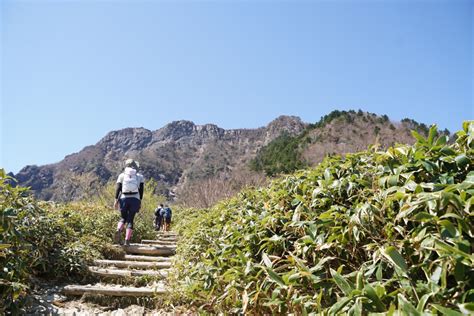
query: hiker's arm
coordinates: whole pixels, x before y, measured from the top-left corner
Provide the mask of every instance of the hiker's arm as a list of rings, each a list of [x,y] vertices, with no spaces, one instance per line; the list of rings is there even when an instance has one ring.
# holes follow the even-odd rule
[[[116,183],[115,200],[114,205],[114,209],[118,209],[118,205],[119,199],[122,189],[122,183]]]
[[[141,182],[139,188],[139,190],[140,200],[144,199],[143,198],[144,188],[144,184],[145,183]]]
[[[118,200],[120,196],[122,189],[122,183],[116,183],[115,198],[115,200]]]

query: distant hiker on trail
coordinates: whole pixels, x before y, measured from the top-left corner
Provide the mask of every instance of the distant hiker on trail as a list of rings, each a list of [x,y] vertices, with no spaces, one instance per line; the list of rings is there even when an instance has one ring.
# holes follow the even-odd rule
[[[161,228],[164,232],[166,227],[165,218],[165,207],[161,207],[160,211],[159,215],[160,214],[162,226],[161,227]]]
[[[172,212],[171,208],[167,205],[166,206],[164,209],[164,231],[168,231],[170,230],[170,226],[171,222]]]
[[[127,159],[125,163],[125,169],[118,177],[116,185],[115,199],[114,208],[117,209],[119,207],[122,219],[118,222],[116,232],[114,238],[115,243],[121,244],[121,233],[126,223],[125,245],[129,247],[133,229],[133,221],[136,213],[140,210],[144,189],[144,177],[139,173],[137,171],[140,164],[132,159]]]
[[[159,231],[162,226],[163,217],[161,213],[161,212],[164,208],[163,204],[160,204],[159,207],[156,208],[154,213],[155,217],[155,221],[154,226],[155,226],[155,230]]]

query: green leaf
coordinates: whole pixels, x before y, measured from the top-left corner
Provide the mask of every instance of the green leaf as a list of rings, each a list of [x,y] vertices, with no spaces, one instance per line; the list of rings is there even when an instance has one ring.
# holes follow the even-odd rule
[[[469,128],[472,123],[471,121],[464,121],[462,125],[463,129],[466,133],[469,131]]]
[[[415,192],[419,186],[417,183],[412,180],[408,180],[403,187],[410,191]],[[401,200],[404,196],[405,198],[405,194],[402,193],[400,197]]]
[[[440,220],[439,223],[442,226],[446,229],[451,236],[451,237],[455,237],[457,234],[457,232],[455,226],[448,220]]]
[[[330,269],[330,272],[334,280],[337,285],[343,292],[346,296],[350,296],[354,288],[349,284],[347,280],[342,277],[339,273],[332,269]]]
[[[408,271],[408,267],[405,260],[394,246],[390,246],[386,248],[385,248],[383,252],[383,253],[388,260],[393,264],[398,267],[404,272],[406,273]]]
[[[363,280],[364,275],[362,271],[359,271],[356,276],[356,289],[361,290],[363,289],[364,285],[364,278]]]
[[[436,142],[436,146],[442,146],[446,144],[448,140],[448,136],[444,135],[438,138]]]
[[[298,273],[293,273],[289,275],[288,280],[290,281],[294,281],[300,279],[302,277],[301,273],[297,272]]]
[[[380,312],[384,312],[386,311],[386,307],[385,306],[380,299],[373,287],[369,284],[367,284],[364,288],[364,293],[375,305],[377,311]]]
[[[421,221],[423,222],[428,221],[435,217],[435,216],[432,215],[426,212],[420,212],[416,214],[414,218],[417,221]]]
[[[399,309],[400,307],[402,311],[408,315],[421,316],[422,316],[422,314],[401,294],[398,294],[397,297],[398,297]]]
[[[357,298],[355,304],[349,309],[348,314],[348,315],[361,316],[362,314],[362,302],[361,298]]]
[[[435,137],[437,133],[437,127],[436,125],[432,125],[429,130],[429,134],[427,140],[429,146],[431,147],[433,146]]]
[[[462,168],[470,164],[470,159],[464,154],[455,157],[456,164],[461,168]]]
[[[456,311],[453,310],[436,304],[432,304],[433,307],[442,313],[442,315],[451,316],[462,316],[462,314],[460,312]]]
[[[419,134],[419,133],[414,130],[411,131],[412,136],[416,139],[418,144],[422,145],[426,144],[426,141],[424,137]]]
[[[377,281],[382,281],[383,275],[383,269],[382,264],[378,264],[376,272],[376,277]]]
[[[397,186],[398,184],[399,179],[399,175],[393,175],[389,177],[387,183],[389,188],[390,187]]]
[[[453,213],[446,213],[446,214],[440,217],[440,219],[453,218],[457,219],[462,221],[463,219],[462,217],[457,214]]]
[[[451,203],[453,205],[458,209],[461,210],[462,208],[462,203],[460,200],[459,196],[453,193],[444,191],[442,193],[441,191],[442,207],[444,207]]]
[[[387,313],[387,316],[391,316],[395,315],[396,307],[394,304],[391,304]]]
[[[465,182],[472,183],[474,184],[474,171],[470,171],[466,177],[467,178],[463,181]]]
[[[464,281],[464,280],[466,273],[466,266],[460,262],[458,261],[457,261],[455,266],[454,273],[455,278],[457,282],[459,282]]]
[[[456,150],[455,152],[451,147],[446,146],[444,147],[440,150],[443,154],[451,156],[456,154]]]
[[[434,295],[434,293],[428,293],[424,295],[420,298],[420,299],[417,306],[417,310],[421,313],[424,311],[426,304],[430,297]]]
[[[338,302],[333,305],[329,310],[329,315],[334,315],[336,314],[353,299],[348,297],[344,297],[340,299],[339,298]]]
[[[474,256],[462,251],[461,250],[446,243],[440,240],[436,239],[435,240],[435,248],[437,251],[442,250],[444,253],[449,255],[456,254],[460,256],[470,264],[474,264]]]
[[[438,284],[442,274],[442,267],[437,265],[433,272],[430,278],[433,283]]]
[[[275,234],[270,238],[267,240],[274,242],[278,242],[282,240],[283,238],[280,236]]]
[[[10,207],[5,209],[4,208],[2,216],[7,217],[15,217],[17,214],[17,210],[13,208]]]
[[[324,175],[325,180],[329,181],[330,180],[332,179],[332,175],[330,170],[328,167],[326,170],[325,168]]]
[[[302,204],[299,204],[296,208],[292,217],[292,221],[295,222],[299,221],[300,219],[301,212],[301,208]]]
[[[268,266],[265,270],[270,278],[279,285],[284,288],[286,288],[286,285],[282,278],[270,268]]]
[[[269,258],[265,252],[263,252],[262,255],[262,259],[264,263],[268,268],[272,268],[273,265],[271,260]]]
[[[302,309],[302,316],[308,316],[308,314],[307,310],[305,306],[303,306]]]
[[[463,294],[461,301],[464,302],[474,302],[474,289],[469,289],[471,290],[465,291],[467,292]]]
[[[474,303],[470,302],[472,303],[468,303],[460,304],[458,306],[461,312],[466,315],[474,315]]]

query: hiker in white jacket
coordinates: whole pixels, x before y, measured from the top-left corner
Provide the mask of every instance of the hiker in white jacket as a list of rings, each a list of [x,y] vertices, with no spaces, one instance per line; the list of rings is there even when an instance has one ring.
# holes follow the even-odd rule
[[[144,177],[139,173],[137,171],[140,164],[132,159],[127,159],[125,163],[125,169],[119,176],[117,180],[116,187],[114,208],[116,209],[119,207],[121,214],[121,219],[118,223],[116,232],[114,238],[115,243],[121,244],[121,232],[126,224],[125,245],[129,247],[133,229],[133,221],[136,213],[140,210],[144,189]]]

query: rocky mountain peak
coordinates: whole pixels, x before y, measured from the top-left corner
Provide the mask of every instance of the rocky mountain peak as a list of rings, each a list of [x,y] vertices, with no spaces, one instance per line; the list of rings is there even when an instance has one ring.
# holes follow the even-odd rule
[[[151,142],[152,138],[152,133],[150,130],[143,128],[126,128],[124,129],[110,132],[96,144],[107,151],[112,150],[119,150],[124,152],[132,150],[138,150],[147,146]]]
[[[266,126],[255,129],[235,129],[225,130],[213,124],[198,125],[188,120],[175,121],[153,132],[144,128],[128,128],[110,132],[96,144],[84,147],[81,151],[69,155],[58,163],[42,166],[27,166],[15,175],[20,185],[29,186],[39,198],[61,201],[79,199],[87,195],[87,190],[94,190],[114,180],[122,168],[122,162],[127,158],[137,159],[146,178],[158,181],[156,193],[167,195],[170,191],[181,190],[194,182],[235,172],[243,172],[261,149],[284,132],[294,136],[307,131],[306,137],[309,141],[303,147],[302,157],[311,164],[319,163],[326,154],[351,152],[362,150],[376,141],[386,146],[396,142],[409,142],[410,132],[403,124],[395,126],[389,123],[388,118],[356,112],[337,111],[322,118],[320,123],[308,125],[296,116],[280,116]]]
[[[174,121],[168,124],[162,128],[156,131],[155,139],[162,140],[175,141],[183,137],[192,135],[196,127],[196,125],[192,121],[182,120]]]
[[[213,124],[204,124],[206,125],[202,125],[196,126],[196,131],[201,137],[206,138],[218,138],[225,134],[225,130]]]
[[[296,135],[302,132],[306,126],[306,125],[299,117],[295,116],[290,116],[282,115],[277,118],[268,124],[266,128],[265,142],[271,141],[271,140],[280,135],[283,131],[288,133],[291,135]]]
[[[184,120],[179,121],[175,121],[156,131],[154,136],[156,141],[176,141],[184,139],[193,138],[198,138],[202,140],[207,139],[215,139],[221,137],[226,131],[214,124],[197,125],[193,122]]]

